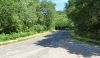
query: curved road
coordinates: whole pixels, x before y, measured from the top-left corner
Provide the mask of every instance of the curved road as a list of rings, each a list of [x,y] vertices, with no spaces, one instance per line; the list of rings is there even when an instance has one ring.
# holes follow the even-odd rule
[[[76,41],[70,39],[69,36],[69,32],[67,31],[59,31],[52,33],[51,31],[50,34],[46,36],[40,36],[35,38],[20,42],[12,44],[1,46],[0,47],[0,58],[100,58],[100,48],[99,46],[95,46],[86,44]]]

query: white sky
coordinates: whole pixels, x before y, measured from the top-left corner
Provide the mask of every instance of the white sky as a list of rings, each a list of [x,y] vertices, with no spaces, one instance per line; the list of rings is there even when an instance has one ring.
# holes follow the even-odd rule
[[[57,3],[65,3],[69,0],[52,0],[52,2]]]
[[[53,0],[51,1],[57,5],[55,7],[57,11],[62,10],[64,9],[65,5],[66,2],[67,4],[68,0]]]

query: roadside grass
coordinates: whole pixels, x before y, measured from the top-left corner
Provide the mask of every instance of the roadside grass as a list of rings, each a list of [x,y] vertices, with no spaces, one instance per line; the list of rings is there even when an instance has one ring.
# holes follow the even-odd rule
[[[40,33],[36,32],[22,32],[18,33],[6,34],[0,34],[0,45],[4,45],[17,42],[20,41],[26,40],[39,36],[41,36],[49,34],[49,31],[45,31],[43,32],[38,32]]]
[[[5,34],[0,34],[0,42],[4,41],[15,40],[17,38],[18,38],[31,35],[36,34],[36,32],[19,32],[21,33],[17,33]]]
[[[95,40],[88,38],[82,37],[76,34],[75,34],[73,30],[71,30],[71,38],[82,42],[94,45],[96,45],[100,46],[100,41]]]

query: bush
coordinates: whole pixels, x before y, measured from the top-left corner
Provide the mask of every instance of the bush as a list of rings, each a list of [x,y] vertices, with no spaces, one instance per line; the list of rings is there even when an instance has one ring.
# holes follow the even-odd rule
[[[15,40],[16,38],[23,37],[31,35],[36,34],[36,32],[21,32],[17,33],[6,34],[2,33],[4,34],[0,34],[0,43],[2,41]]]
[[[40,25],[34,25],[33,30],[34,28],[34,31],[38,32],[42,32],[46,30],[46,26]]]

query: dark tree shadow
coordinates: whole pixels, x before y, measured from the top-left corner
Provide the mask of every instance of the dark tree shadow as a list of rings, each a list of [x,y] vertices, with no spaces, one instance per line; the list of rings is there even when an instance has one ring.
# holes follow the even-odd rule
[[[64,31],[59,31],[55,32],[55,33],[51,35],[46,36],[45,35],[46,39],[41,40],[34,44],[39,45],[45,47],[51,47],[56,48],[60,47],[65,49],[69,51],[68,52],[72,54],[83,55],[85,57],[90,57],[94,55],[94,56],[98,55],[96,56],[100,56],[100,47],[98,46],[92,46],[85,44],[84,44],[80,42],[69,39],[69,37],[68,37],[70,32]]]

